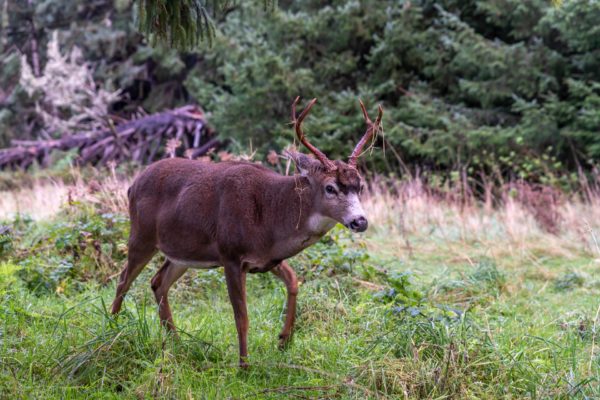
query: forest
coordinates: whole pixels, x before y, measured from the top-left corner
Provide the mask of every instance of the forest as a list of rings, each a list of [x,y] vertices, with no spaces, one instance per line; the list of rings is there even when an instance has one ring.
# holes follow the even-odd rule
[[[289,126],[289,107],[295,96],[320,99],[314,121],[307,121],[316,145],[333,158],[348,154],[362,126],[357,99],[361,98],[372,108],[380,101],[386,110],[385,134],[379,139],[378,148],[369,159],[369,171],[388,174],[414,173],[416,169],[446,173],[466,169],[471,177],[490,176],[499,179],[522,179],[571,187],[574,173],[593,171],[600,152],[598,111],[600,84],[599,30],[600,8],[595,1],[568,1],[556,8],[546,1],[456,1],[280,2],[273,11],[253,2],[226,4],[212,14],[217,33],[210,42],[206,39],[193,49],[178,51],[164,42],[154,46],[138,31],[136,5],[129,1],[96,1],[71,7],[68,2],[51,0],[31,3],[5,2],[2,21],[0,91],[0,144],[7,147],[12,139],[38,139],[43,128],[51,138],[65,133],[65,129],[90,129],[91,120],[68,126],[46,126],[41,111],[60,111],[62,120],[69,120],[85,106],[92,113],[130,118],[139,108],[151,113],[195,102],[210,114],[210,123],[221,135],[232,139],[231,150],[239,152],[251,146],[263,161],[269,150],[281,151],[294,138]],[[96,93],[103,93],[94,104],[57,104],[35,84],[24,85],[20,67],[24,56],[33,76],[53,80],[59,72],[45,69],[54,32],[58,51],[91,70]],[[73,91],[72,97],[85,95]]]
[[[182,0],[0,1],[0,398],[287,398],[393,399],[600,398],[600,354],[599,345],[600,297],[600,2],[593,0],[420,0],[290,1]],[[238,369],[236,329],[222,269],[188,272],[171,291],[171,304],[180,335],[176,338],[161,327],[149,282],[163,260],[157,255],[133,286],[118,317],[110,314],[110,306],[129,248],[128,188],[149,163],[165,158],[191,158],[214,164],[233,160],[260,164],[283,175],[294,174],[294,160],[285,155],[289,150],[307,152],[294,133],[291,105],[298,95],[302,106],[318,98],[303,126],[310,141],[332,160],[347,160],[366,128],[359,100],[374,118],[380,105],[384,112],[381,125],[357,165],[367,187],[361,201],[370,221],[366,233],[352,233],[339,224],[314,245],[289,260],[299,279],[297,327],[291,344],[281,351],[275,344],[286,310],[286,287],[268,273],[248,277],[250,368]]]

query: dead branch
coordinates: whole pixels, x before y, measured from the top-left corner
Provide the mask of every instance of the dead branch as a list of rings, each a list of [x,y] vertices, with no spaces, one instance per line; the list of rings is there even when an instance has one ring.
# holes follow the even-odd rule
[[[218,149],[224,146],[226,142],[215,138],[215,132],[207,125],[204,112],[198,106],[190,105],[159,113],[143,116],[137,119],[121,122],[117,125],[100,131],[79,133],[52,140],[12,140],[12,148],[0,149],[0,169],[25,169],[36,163],[41,166],[48,166],[52,152],[57,150],[64,151],[77,150],[76,164],[104,165],[110,162],[134,161],[141,163],[149,163],[163,157],[165,144],[171,139],[179,140],[183,144],[176,151],[181,155],[186,154],[193,158],[202,156],[214,149]]]

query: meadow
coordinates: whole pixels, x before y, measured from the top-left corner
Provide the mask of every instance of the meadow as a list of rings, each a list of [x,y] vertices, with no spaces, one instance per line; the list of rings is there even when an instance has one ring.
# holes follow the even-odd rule
[[[464,193],[459,185],[435,192],[417,178],[401,181],[373,180],[364,201],[371,225],[366,234],[352,234],[339,226],[317,244],[290,261],[301,279],[297,324],[292,343],[284,350],[277,349],[277,337],[284,318],[285,288],[270,274],[251,275],[248,280],[250,369],[237,368],[237,338],[221,270],[190,272],[172,289],[171,303],[181,338],[173,338],[160,327],[149,281],[162,260],[157,255],[134,284],[119,317],[110,316],[108,310],[125,254],[128,227],[125,192],[130,179],[120,176],[84,176],[75,170],[70,180],[36,180],[0,193],[0,398],[121,398],[264,399],[287,398],[393,399],[600,398],[600,368],[598,327],[600,308],[600,198],[593,190],[585,195],[554,196],[551,202],[535,200],[547,194],[532,187],[512,187],[478,201]]]

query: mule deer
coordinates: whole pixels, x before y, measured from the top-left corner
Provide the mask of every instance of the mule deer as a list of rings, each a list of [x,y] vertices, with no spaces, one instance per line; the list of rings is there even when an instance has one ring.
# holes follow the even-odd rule
[[[259,165],[243,162],[224,162],[212,164],[174,158],[158,161],[147,168],[134,182],[128,192],[131,227],[127,262],[121,274],[112,308],[113,315],[119,312],[124,297],[132,283],[157,251],[162,252],[167,259],[151,281],[162,323],[170,330],[175,329],[167,295],[170,287],[190,268],[213,268],[223,266],[229,295],[233,308],[239,343],[240,366],[246,366],[248,321],[246,303],[246,273],[272,272],[287,286],[287,309],[285,322],[280,335],[280,346],[285,345],[292,333],[295,317],[298,286],[295,273],[285,260],[297,254],[317,241],[339,222],[355,232],[366,231],[368,223],[359,199],[363,186],[356,164],[364,145],[379,131],[383,110],[380,105],[375,123],[371,121],[362,102],[361,107],[368,128],[346,162],[330,160],[307,140],[301,124],[317,100],[312,99],[300,115],[296,115],[297,97],[292,106],[292,117],[298,139],[313,153],[316,159],[294,152],[289,154],[300,174],[284,176]]]

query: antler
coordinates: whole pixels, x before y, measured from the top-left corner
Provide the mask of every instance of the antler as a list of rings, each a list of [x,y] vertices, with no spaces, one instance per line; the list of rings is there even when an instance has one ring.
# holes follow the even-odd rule
[[[337,169],[335,165],[332,161],[327,158],[327,156],[314,146],[307,140],[303,131],[301,125],[304,119],[308,114],[313,106],[317,101],[317,98],[312,99],[306,107],[297,118],[296,111],[296,106],[299,101],[300,97],[298,96],[294,101],[292,105],[292,117],[298,139],[306,146],[309,151],[313,153],[318,160],[327,168],[332,170]]]
[[[367,142],[371,140],[373,136],[379,129],[383,114],[383,109],[381,105],[378,106],[378,115],[374,123],[370,119],[367,112],[362,100],[359,100],[363,115],[367,125],[367,129],[365,133],[354,149],[349,158],[348,164],[354,166],[357,164],[357,160],[361,153],[363,148]]]

